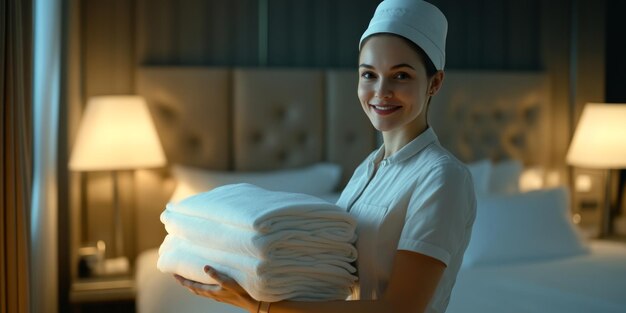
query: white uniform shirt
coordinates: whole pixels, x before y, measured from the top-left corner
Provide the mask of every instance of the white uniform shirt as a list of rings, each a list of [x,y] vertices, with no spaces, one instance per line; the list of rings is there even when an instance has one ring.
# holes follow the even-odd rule
[[[381,160],[384,155],[384,146],[371,154],[356,170],[337,203],[357,218],[358,252],[359,295],[352,296],[361,299],[376,299],[383,295],[391,275],[393,260],[397,250],[414,251],[434,258],[446,264],[446,268],[426,312],[444,312],[446,308],[466,248],[468,244],[476,212],[476,201],[470,173],[464,165],[440,145],[433,130],[429,128],[386,160]],[[375,172],[375,162],[380,160],[379,168]]]

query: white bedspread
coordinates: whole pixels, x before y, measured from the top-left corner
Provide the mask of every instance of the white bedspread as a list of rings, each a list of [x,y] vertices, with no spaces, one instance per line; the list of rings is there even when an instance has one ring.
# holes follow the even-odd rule
[[[591,246],[592,254],[538,262],[464,269],[460,271],[446,313],[488,313],[492,312],[523,313],[626,313],[626,245],[607,242],[593,242]]]

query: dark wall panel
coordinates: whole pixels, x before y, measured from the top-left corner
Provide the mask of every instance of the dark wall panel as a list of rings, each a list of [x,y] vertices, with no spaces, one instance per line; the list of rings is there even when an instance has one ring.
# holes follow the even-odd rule
[[[137,4],[135,28],[130,30],[137,33],[137,50],[136,63],[143,65],[207,65],[226,66],[241,65],[245,66],[257,64],[258,56],[258,5],[256,0],[221,1],[217,0],[187,0],[183,1],[165,0],[136,0]]]
[[[123,0],[112,0],[110,1],[85,1],[81,7],[82,11],[81,23],[82,33],[81,47],[83,55],[83,69],[84,73],[83,90],[85,95],[90,96],[108,94],[127,94],[133,92],[133,78],[132,73],[135,66],[132,47],[133,37],[131,16],[132,8],[129,3]]]
[[[357,64],[358,50],[358,42],[361,34],[368,24],[370,16],[379,2],[375,0],[349,1],[317,0],[304,0],[300,1],[286,0],[269,0],[269,66],[323,67],[353,67]]]
[[[447,46],[447,68],[464,69],[475,69],[534,70],[541,69],[541,11],[540,0],[482,0],[468,1],[446,0],[434,0],[430,1],[440,8],[446,16],[449,24]]]
[[[626,1],[610,1],[607,3],[606,42],[606,101],[613,103],[626,103],[626,38],[626,19],[624,19],[623,14],[626,10]]]
[[[280,67],[352,67],[356,65],[358,54],[358,41],[380,0],[235,0],[231,1],[209,0],[136,0],[136,22],[131,30],[136,33],[137,62],[141,64],[164,65],[224,65],[247,66],[264,65]],[[540,0],[519,1],[515,0],[483,0],[471,1],[449,0],[432,0],[448,17],[449,24],[447,68],[461,69],[541,69],[541,11]],[[260,59],[259,47],[265,47],[265,37],[259,35],[260,23],[267,23],[267,59]],[[260,19],[259,9],[267,7],[267,21]]]

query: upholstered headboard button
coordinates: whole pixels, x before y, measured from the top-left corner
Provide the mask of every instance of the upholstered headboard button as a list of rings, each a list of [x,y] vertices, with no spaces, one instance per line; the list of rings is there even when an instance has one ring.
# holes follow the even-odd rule
[[[153,110],[151,111],[161,119],[169,123],[178,123],[180,115],[176,110],[177,104],[169,104],[157,101],[155,101],[152,105]]]
[[[309,136],[306,132],[302,131],[301,131],[297,133],[295,137],[296,137],[296,143],[299,145],[307,145],[309,142]]]
[[[185,151],[189,153],[196,153],[202,150],[202,141],[201,139],[198,135],[194,134],[187,134],[181,138],[184,143],[185,147]]]
[[[541,109],[540,104],[536,103],[534,103],[534,104],[528,107],[524,108],[523,113],[523,118],[525,123],[529,125],[536,125],[539,123],[539,119],[541,114]]]
[[[249,143],[253,145],[257,145],[263,142],[263,136],[262,132],[258,131],[253,131],[255,132],[251,132],[248,137],[249,139]]]
[[[287,107],[287,106],[279,104],[278,105],[274,105],[274,119],[278,122],[282,122],[286,119],[287,113],[286,115]]]

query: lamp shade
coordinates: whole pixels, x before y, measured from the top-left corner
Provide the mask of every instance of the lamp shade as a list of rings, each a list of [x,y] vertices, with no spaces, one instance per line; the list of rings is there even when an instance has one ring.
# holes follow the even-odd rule
[[[141,96],[99,96],[89,100],[81,122],[71,156],[69,166],[71,170],[80,171],[117,170],[144,168],[164,166],[167,162],[164,153],[145,101]]]
[[[615,169],[626,168],[626,104],[611,104],[589,103],[584,108],[567,155],[567,162],[572,165],[580,167],[602,169]]]

